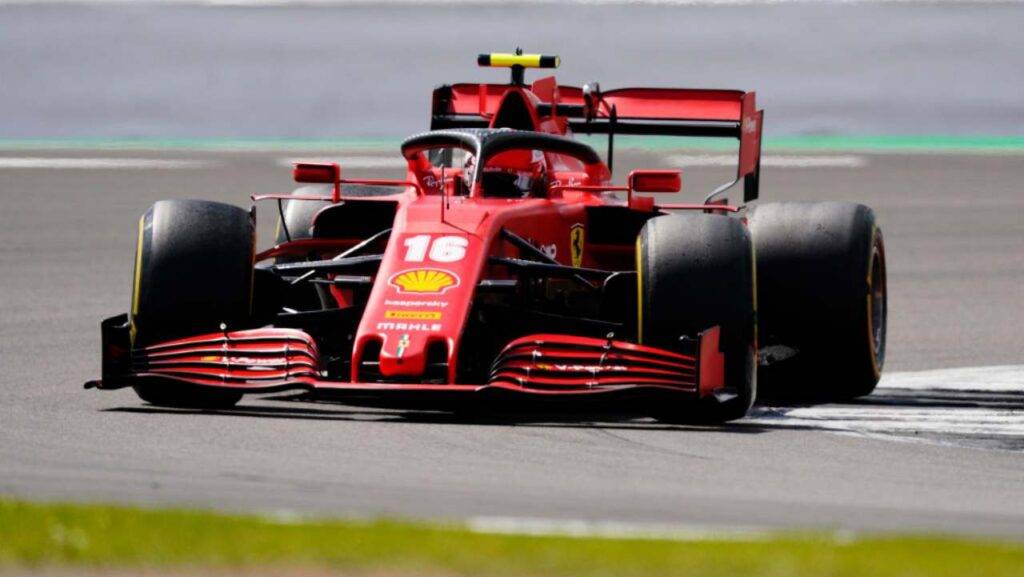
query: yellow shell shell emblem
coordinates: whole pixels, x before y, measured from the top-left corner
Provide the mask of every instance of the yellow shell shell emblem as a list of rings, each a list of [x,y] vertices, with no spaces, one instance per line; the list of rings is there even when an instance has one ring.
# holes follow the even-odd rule
[[[459,279],[455,274],[435,269],[415,269],[395,273],[388,282],[402,293],[429,294],[440,294],[451,288],[459,285]]]

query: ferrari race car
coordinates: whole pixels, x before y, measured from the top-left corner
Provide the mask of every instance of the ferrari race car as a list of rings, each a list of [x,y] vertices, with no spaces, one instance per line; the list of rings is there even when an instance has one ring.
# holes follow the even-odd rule
[[[296,164],[293,178],[304,186],[290,194],[254,195],[252,210],[202,200],[163,200],[148,209],[140,220],[130,312],[102,321],[102,379],[85,385],[101,389],[132,387],[143,400],[159,406],[210,408],[232,407],[245,394],[297,389],[319,396],[386,399],[388,395],[446,398],[509,392],[535,398],[630,397],[667,422],[717,423],[743,417],[761,390],[780,390],[802,383],[821,397],[848,398],[870,393],[879,379],[885,350],[886,284],[883,239],[869,207],[842,203],[749,204],[758,197],[762,117],[751,91],[627,87],[603,92],[598,85],[560,86],[552,76],[525,84],[524,69],[557,67],[558,57],[517,54],[480,55],[479,64],[511,68],[510,84],[446,84],[433,92],[431,130],[408,138],[400,147],[408,168],[403,179],[388,180],[346,179],[337,163]],[[633,170],[621,185],[611,181],[615,134],[720,137],[738,140],[737,176],[694,204],[664,202],[664,193],[680,193],[681,173],[676,170]],[[255,225],[257,200],[276,207],[279,234],[272,249],[256,252]],[[573,134],[608,135],[605,158]],[[740,203],[725,198],[736,184]]]

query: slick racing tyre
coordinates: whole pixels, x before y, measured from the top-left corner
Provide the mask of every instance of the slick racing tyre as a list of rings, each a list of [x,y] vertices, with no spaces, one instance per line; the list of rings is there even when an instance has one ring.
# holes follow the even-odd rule
[[[657,217],[648,221],[641,230],[638,241],[639,331],[642,344],[677,350],[681,335],[694,336],[716,325],[721,327],[720,348],[725,357],[725,395],[698,401],[661,403],[654,415],[663,421],[698,424],[714,424],[741,418],[749,410],[756,396],[756,354],[753,261],[750,235],[739,219],[709,214],[688,214]]]
[[[276,237],[276,244],[280,244],[290,240],[298,240],[312,238],[312,221],[318,212],[331,203],[327,201],[309,200],[285,200],[283,206],[284,219],[278,218]],[[330,196],[333,188],[329,185],[308,185],[293,190],[292,195],[309,196]],[[277,262],[295,261],[295,257],[278,258]]]
[[[276,244],[280,244],[290,240],[298,240],[312,238],[312,227],[314,218],[319,211],[332,203],[328,201],[310,200],[285,200],[283,206],[284,219],[278,218],[276,237]],[[396,192],[392,187],[369,185],[345,184],[342,189],[345,196],[350,198],[357,197],[375,197],[382,196]],[[297,188],[291,194],[297,196],[331,197],[333,189],[331,185],[316,184]],[[276,259],[278,263],[300,260],[295,257],[284,257]]]
[[[883,237],[870,208],[853,203],[824,202],[820,203],[768,203],[756,207],[748,217],[757,260],[758,299],[763,366],[761,370],[762,390],[772,395],[837,400],[849,399],[871,393],[879,380],[884,362],[886,334],[886,273]]]
[[[160,342],[220,330],[222,324],[230,329],[243,327],[250,319],[252,300],[255,221],[251,213],[235,206],[199,200],[164,200],[154,204],[140,220],[131,312],[132,342],[135,349]],[[195,408],[220,408],[233,406],[241,398],[241,393],[221,391],[171,382],[138,384],[134,389],[142,399],[154,405]]]
[[[321,210],[331,204],[329,201],[307,200],[285,200],[282,208],[283,218],[279,217],[277,223],[275,244],[279,245],[285,242],[312,238],[312,226],[315,215]],[[297,310],[317,310],[323,308],[330,308],[332,301],[325,287],[303,283],[296,286],[288,286],[286,292],[279,300],[288,307]],[[333,189],[331,185],[316,184],[300,187],[293,191],[291,195],[330,197]],[[292,255],[277,257],[273,262],[280,264],[315,259],[315,254],[305,255]]]

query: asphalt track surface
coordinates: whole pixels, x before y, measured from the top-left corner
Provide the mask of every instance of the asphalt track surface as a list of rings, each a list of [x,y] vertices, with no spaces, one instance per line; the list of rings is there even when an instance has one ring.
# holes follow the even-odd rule
[[[1013,386],[998,394],[885,389],[860,404],[761,409],[752,419],[722,428],[698,429],[664,426],[637,416],[598,413],[484,414],[467,419],[421,411],[374,409],[273,399],[245,399],[236,411],[207,414],[159,409],[142,404],[130,390],[106,393],[82,390],[81,384],[99,373],[99,320],[128,308],[136,219],[154,200],[171,197],[202,197],[245,205],[249,193],[289,189],[288,170],[279,165],[294,153],[227,153],[0,150],[0,494],[34,498],[110,501],[336,515],[390,515],[435,518],[509,517],[679,524],[690,526],[919,530],[1024,536],[1024,394]],[[1018,329],[1024,322],[1021,287],[1024,282],[1024,163],[1021,156],[858,154],[834,167],[765,167],[763,196],[768,199],[858,199],[875,207],[886,238],[890,271],[890,327],[887,372],[932,379],[919,371],[969,366],[1012,365],[1000,374],[1019,383],[1024,354]],[[905,416],[902,434],[835,434],[820,426],[821,412],[880,411],[939,411],[952,423],[988,409],[1014,434],[991,435],[984,419],[972,435],[937,433]],[[694,167],[685,176],[692,191],[705,189],[725,174],[725,168]],[[622,153],[619,165],[665,165],[664,153]],[[377,156],[311,152],[305,156],[341,156],[349,166],[375,165]],[[803,416],[797,422],[783,418],[788,410]],[[263,218],[260,232],[266,232],[273,218]],[[353,168],[350,174],[382,174]]]

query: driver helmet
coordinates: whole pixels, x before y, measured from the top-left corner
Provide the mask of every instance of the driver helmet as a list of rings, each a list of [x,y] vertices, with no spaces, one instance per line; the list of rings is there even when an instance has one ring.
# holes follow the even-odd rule
[[[544,196],[545,180],[544,154],[538,150],[511,150],[496,154],[488,160],[483,169],[481,180],[483,195],[488,197],[517,198]]]

